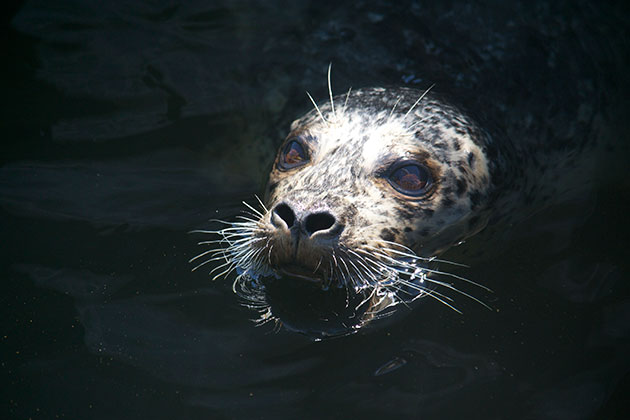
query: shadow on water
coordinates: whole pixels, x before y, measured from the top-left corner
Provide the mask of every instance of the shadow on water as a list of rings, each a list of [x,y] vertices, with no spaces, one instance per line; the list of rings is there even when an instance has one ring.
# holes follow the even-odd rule
[[[604,79],[624,97],[629,82],[619,71],[628,65],[628,12],[620,5],[601,10],[580,1],[575,6],[538,2],[527,14],[519,1],[513,7],[524,15],[504,20],[510,10],[448,3],[437,7],[414,2],[400,6],[377,3],[369,7],[286,1],[281,8],[260,2],[172,3],[79,2],[53,3],[33,1],[17,9],[8,29],[8,72],[2,83],[6,93],[1,120],[6,147],[0,170],[0,227],[2,246],[2,401],[6,418],[186,418],[195,419],[264,418],[473,418],[623,418],[628,412],[627,391],[630,387],[630,306],[628,284],[627,209],[622,204],[630,198],[625,158],[629,140],[620,118],[628,104],[611,96],[597,99],[620,107],[605,112],[615,124],[599,133],[605,140],[589,184],[515,225],[497,225],[449,252],[448,258],[471,265],[458,272],[493,289],[484,298],[494,310],[461,300],[462,316],[433,301],[423,302],[396,322],[355,335],[320,342],[268,325],[254,327],[255,312],[241,306],[228,281],[210,282],[206,271],[190,272],[189,259],[200,252],[189,230],[207,227],[209,218],[230,218],[261,191],[272,156],[291,120],[310,106],[303,90],[325,98],[324,69],[333,60],[339,89],[372,84],[412,84],[421,77],[496,94],[500,83],[475,79],[486,62],[498,67],[512,45],[491,31],[549,24],[548,40],[573,35],[587,46],[596,41],[606,60],[596,63]],[[483,54],[453,47],[465,42],[482,45]],[[523,80],[505,82],[511,93]]]

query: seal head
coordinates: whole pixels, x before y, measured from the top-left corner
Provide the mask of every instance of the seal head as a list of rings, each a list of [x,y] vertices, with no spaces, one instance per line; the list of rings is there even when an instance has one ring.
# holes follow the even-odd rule
[[[436,267],[438,255],[483,228],[488,220],[487,206],[493,190],[492,179],[493,166],[486,157],[491,138],[460,110],[426,91],[404,88],[393,89],[367,88],[336,97],[292,123],[290,132],[280,148],[270,174],[262,210],[255,210],[255,216],[218,232],[229,246],[218,253],[227,260],[227,267],[239,271],[234,288],[254,306],[261,310],[263,320],[275,319],[290,328],[318,337],[352,333],[376,318],[392,313],[398,304],[410,302],[428,295],[453,308],[451,291],[476,299],[450,283],[463,278],[450,274],[450,281],[438,278],[449,274]]]

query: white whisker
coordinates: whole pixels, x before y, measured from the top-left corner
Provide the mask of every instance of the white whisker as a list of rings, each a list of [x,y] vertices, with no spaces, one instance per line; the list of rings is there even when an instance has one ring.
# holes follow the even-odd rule
[[[222,249],[214,250],[216,249],[213,249],[206,251],[192,258],[187,262],[190,263],[191,263],[199,259],[200,258],[202,258],[209,254],[214,255],[212,254],[223,253],[224,255],[224,250]]]
[[[242,201],[243,204],[258,216],[262,218],[263,216],[263,215],[260,211],[256,209],[252,206],[246,202],[244,201]],[[256,198],[260,201],[260,198],[259,200],[257,196]]]
[[[406,306],[423,297],[429,297],[459,313],[454,297],[463,296],[491,310],[489,305],[458,286],[466,284],[491,292],[489,288],[457,274],[439,269],[439,264],[468,267],[460,263],[439,259],[434,256],[420,256],[406,245],[376,238],[370,245],[364,244],[355,248],[346,247],[342,244],[328,249],[323,248],[315,266],[308,267],[319,280],[323,293],[332,287],[345,288],[345,310],[355,311],[359,319],[348,328],[357,329],[374,319],[379,319],[390,315],[398,305]],[[232,288],[244,305],[257,311],[259,315],[255,322],[260,325],[273,321],[277,329],[281,324],[267,301],[267,280],[282,277],[271,262],[283,259],[276,246],[276,238],[269,231],[269,211],[257,195],[255,207],[243,201],[245,209],[230,222],[216,219],[211,220],[222,225],[216,230],[194,230],[189,233],[213,235],[197,244],[210,247],[188,261],[196,264],[193,271],[206,266],[211,268],[208,274],[212,280],[234,276]],[[329,65],[328,84],[333,119],[337,117],[340,107],[335,108],[330,79],[331,69]],[[327,123],[321,111],[312,99],[320,118]],[[399,97],[389,114],[392,118],[399,101]],[[408,112],[418,104],[429,88]],[[351,93],[347,91],[345,107]],[[344,305],[344,301],[340,301],[339,306]]]
[[[431,292],[427,292],[425,296],[427,296],[432,298],[443,304],[461,315],[462,313],[461,311],[454,306],[443,299],[437,296],[436,295],[436,294]]]
[[[255,195],[255,197],[258,202],[262,208],[265,213],[269,212],[268,211],[268,210],[264,204],[258,196],[259,195]]]
[[[471,295],[456,288],[450,284],[433,279],[427,278],[427,281],[436,284],[454,291],[480,304],[490,310],[492,310],[492,308],[477,298]]]
[[[347,107],[347,103],[350,96],[350,95],[352,88],[351,86],[348,90],[344,103],[344,112]]]
[[[433,262],[443,263],[451,265],[469,268],[469,266],[464,264],[454,262],[447,260],[439,259],[435,257],[424,257],[420,256],[415,253],[409,248],[403,245],[393,242],[380,239],[377,241],[384,243],[397,246],[403,249],[408,252],[404,252],[389,248],[376,248],[372,246],[366,246],[366,248],[377,249],[385,249],[391,252],[396,253],[399,255],[406,256],[410,258],[416,258],[424,261]]]
[[[248,222],[256,224],[257,222],[256,220],[240,215],[239,215],[235,217],[238,219],[243,220],[244,220]]]
[[[388,117],[388,122],[390,122],[394,112],[396,108],[402,97],[403,96],[399,96],[393,106]]]
[[[324,117],[322,113],[316,103],[308,91],[306,93],[313,104],[317,112],[322,120],[326,126],[328,126],[328,122],[327,121]]]
[[[329,63],[327,76],[328,84],[328,90],[330,99],[332,115],[336,122],[337,118],[335,110],[333,96],[331,84],[331,71],[332,63]]]
[[[450,273],[437,270],[430,269],[426,269],[427,272],[430,272],[436,274],[447,276],[458,279],[475,286],[483,289],[487,291],[492,293],[492,290],[489,288],[480,284],[470,280],[464,277],[460,276]]]
[[[404,120],[409,114],[417,105],[428,93],[435,85],[433,83],[429,88],[424,91],[424,92],[418,99],[410,108],[405,114],[402,119]]]

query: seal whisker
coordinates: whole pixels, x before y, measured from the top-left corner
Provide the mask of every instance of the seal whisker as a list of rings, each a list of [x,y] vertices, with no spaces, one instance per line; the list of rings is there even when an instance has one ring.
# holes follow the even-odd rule
[[[265,239],[265,238],[260,237],[246,236],[247,237],[239,236],[235,236],[239,239],[230,239],[229,242],[230,245],[235,247],[238,246],[248,246],[257,242],[259,242]]]
[[[361,273],[359,269],[350,258],[348,261],[356,275],[357,279],[362,277]],[[354,276],[350,275],[350,279],[354,288],[358,287],[358,280],[356,280]]]
[[[404,252],[388,248],[386,248],[392,252],[397,253],[401,255],[419,259],[426,261],[433,262],[433,261],[467,268],[471,268],[468,265],[455,262],[438,258],[434,256],[430,257],[424,257],[417,255],[414,251],[407,247],[401,244],[394,242],[380,239],[377,241],[387,244],[397,246],[403,249],[408,252]],[[380,249],[368,245],[365,247],[375,249]]]
[[[223,230],[221,229],[217,230],[193,230],[188,232],[188,234],[218,234]],[[232,226],[233,222],[228,222],[220,220],[211,220],[211,222],[219,222],[227,225]]]
[[[197,245],[205,245],[220,244],[225,243],[227,242],[225,238],[220,238],[222,239],[203,241],[197,242]],[[222,249],[220,249],[215,249],[211,251],[218,251]]]
[[[204,257],[209,254],[212,255],[221,254],[225,255],[225,251],[222,249],[212,249],[204,252],[192,258],[187,263],[191,263],[199,259]]]
[[[428,277],[427,276],[426,281],[427,281],[440,286],[447,288],[456,292],[470,299],[475,301],[490,310],[492,310],[492,308],[488,305],[479,299],[459,289],[448,283],[439,281]]]
[[[386,258],[387,260],[391,262],[400,264],[402,262],[400,261],[395,259],[385,254],[383,254],[377,251],[372,251],[374,252],[367,254],[371,257],[373,256]],[[383,268],[389,268],[390,266],[381,262],[378,261],[371,258],[368,259],[371,263]],[[363,260],[366,260],[368,257],[355,254]],[[358,251],[361,252],[365,252],[363,253],[367,252],[359,249]]]
[[[348,289],[352,284],[353,279],[349,278],[349,273],[344,273],[340,268],[339,271],[339,275],[341,279],[341,281],[344,285],[346,289],[346,304],[345,308],[347,308],[349,303],[349,300]]]
[[[211,260],[206,260],[194,267],[191,271],[195,271],[203,266],[212,262]],[[221,265],[221,267],[225,267],[227,264],[231,264],[231,262],[229,261],[227,261]],[[212,270],[211,272],[208,274],[212,274]]]
[[[398,104],[402,98],[402,96],[398,96],[398,97],[391,110],[387,120],[389,124],[390,121],[391,123],[391,119],[396,108]]]
[[[227,244],[229,248],[230,247],[238,247],[253,241],[252,243],[258,240],[259,238],[250,234],[245,236],[242,234],[230,234],[228,235],[221,235],[221,239],[219,243]]]
[[[409,288],[421,292],[411,298],[411,302],[412,301],[428,296],[433,298],[457,312],[461,314],[461,311],[459,310],[451,303],[445,301],[455,302],[453,298],[437,291],[433,289],[423,286],[422,285],[404,280],[400,279],[400,283]],[[410,292],[400,287],[396,287],[399,292],[408,294]]]
[[[334,270],[333,266],[332,265],[332,261],[330,260],[328,260],[329,264],[329,268],[330,268],[328,276],[324,276],[324,287],[330,287],[332,281]]]
[[[207,263],[217,261],[222,261],[231,262],[227,256],[228,255],[221,255],[221,256],[209,258],[209,259],[204,261],[204,263]],[[212,270],[216,270],[216,268]],[[213,271],[209,272],[212,273],[212,272]]]
[[[257,224],[257,221],[248,217],[240,215],[236,216],[237,219],[244,220],[251,223],[256,224]]]
[[[226,259],[226,261],[224,263],[217,266],[212,269],[209,273],[209,275],[211,275],[218,270],[220,270],[225,267],[228,266],[235,266],[234,262],[228,259]],[[206,260],[208,261],[204,261],[203,265],[204,264],[211,262],[213,261],[211,260]]]
[[[230,244],[237,244],[251,239],[252,240],[258,236],[253,235],[262,232],[259,230],[238,228],[233,231],[220,231],[216,233],[221,237],[220,241],[225,243],[226,242]]]
[[[436,84],[432,84],[429,88],[426,89],[418,99],[409,109],[404,115],[402,118],[404,121],[409,114],[417,105],[428,93],[435,85]]]
[[[230,226],[231,226],[236,222],[223,221],[225,220],[217,219],[211,219],[208,221],[212,222],[224,224]],[[205,233],[212,232],[214,231],[210,231],[196,230],[197,231],[192,231],[194,232]]]
[[[348,268],[348,267],[342,254],[341,256],[340,254],[339,259],[340,261],[344,267],[349,277],[350,274]],[[340,270],[341,272],[341,268],[340,266]],[[344,275],[344,279],[345,281],[345,277]]]
[[[425,267],[420,267],[403,260],[398,260],[388,255],[378,251],[378,248],[372,247],[373,251],[369,254],[381,258],[387,262],[382,262],[384,269],[397,274],[392,288],[399,291],[404,291],[394,285],[398,283],[402,284],[412,289],[428,293],[430,290],[433,294],[438,293],[442,301],[446,296],[425,287],[404,279],[399,276],[411,276],[412,279],[416,274],[420,270],[422,281],[426,281],[436,285],[450,289],[481,304],[487,308],[491,309],[489,306],[479,299],[459,289],[448,283],[437,280],[426,276],[426,273],[449,276],[481,288],[490,292],[488,288],[463,277],[450,273]],[[362,261],[373,261],[363,256]],[[410,254],[402,253],[404,256],[412,257]],[[447,306],[455,309],[451,304]],[[390,249],[385,249],[391,251],[397,251]],[[358,251],[365,252],[363,250]]]
[[[327,75],[328,85],[328,89],[330,100],[331,108],[333,117],[337,122],[337,116],[335,110],[333,96],[331,84],[331,71],[332,63],[329,63]]]
[[[349,308],[350,300],[350,286],[348,283],[344,283],[345,294],[344,309],[348,309]]]
[[[224,237],[220,239],[214,240],[204,241],[198,242],[198,245],[213,244],[220,244],[227,243],[231,245],[235,245],[241,243],[252,243],[264,240],[264,238],[248,237],[243,237],[238,235],[234,235],[240,239],[228,239]],[[214,251],[222,250],[220,249],[215,249]]]
[[[238,263],[245,263],[241,268],[245,270],[253,265],[251,259],[255,254],[260,252],[260,249],[253,249],[244,247],[244,248],[235,249],[235,250],[228,249],[227,252],[232,256],[232,260],[238,265]]]
[[[234,231],[229,231],[223,230],[216,233],[221,237],[223,241],[230,243],[238,243],[242,240],[256,238],[255,234],[258,234],[262,232],[262,230],[256,229],[247,229],[240,227],[233,230]]]
[[[421,284],[411,281],[403,279],[400,279],[400,283],[409,288],[418,291],[422,293],[414,296],[413,299],[417,299],[422,297],[428,294],[434,294],[444,299],[454,302],[453,298],[428,287],[424,286]],[[397,290],[401,291],[403,293],[408,293],[408,291],[404,289],[399,287]]]
[[[359,310],[360,307],[372,299],[377,292],[377,288],[372,288],[371,292],[368,294],[366,296],[362,301],[355,306],[355,310]]]
[[[362,262],[365,260],[364,257],[358,254],[352,250],[348,250],[351,254],[355,255],[357,258],[356,262],[362,267],[364,268],[363,274],[366,275],[372,279],[375,283],[379,283],[379,279],[373,275],[372,271]]]
[[[320,267],[322,263],[323,259],[323,257],[319,257],[321,258],[319,259],[318,263],[313,271],[313,273],[316,273],[317,271]]]
[[[371,259],[372,255],[361,255],[361,260],[370,265],[375,273],[378,273],[379,277],[378,282],[389,280],[392,276],[392,271],[390,266],[372,258]]]
[[[321,111],[312,97],[308,91],[306,93],[313,104],[317,112],[326,126],[328,126],[328,122],[324,117]]]
[[[257,215],[262,218],[263,216],[263,215],[260,211],[256,209],[252,206],[246,202],[244,201],[242,201],[243,204],[253,212]],[[257,195],[256,198],[258,198]],[[260,201],[259,198],[258,200]],[[263,207],[264,209],[264,206]]]
[[[268,213],[269,211],[262,201],[261,200],[258,195],[255,194],[254,196],[262,208],[264,212],[264,213]]]
[[[225,250],[230,252],[230,254],[237,254],[241,250],[246,250],[250,248],[250,245],[263,239],[262,238],[248,237],[237,236],[238,239],[224,239],[225,243],[226,241],[229,247]]]
[[[268,249],[268,257],[267,259],[269,264],[271,264],[271,255],[273,248],[274,245],[272,244]],[[267,243],[267,247],[269,244],[269,240]]]
[[[444,271],[437,270],[426,267],[419,267],[424,271],[435,274],[439,274],[445,276],[451,277],[456,279],[461,280],[474,286],[476,286],[489,292],[492,292],[492,290],[485,286],[481,284],[475,282],[464,277],[451,273]],[[375,254],[384,258],[391,262],[401,264],[405,269],[412,268],[419,268],[405,261],[397,260],[393,258],[388,255],[380,253],[375,253]],[[405,270],[397,270],[403,274],[408,274]],[[395,267],[391,267],[395,269]]]
[[[241,281],[244,277],[242,275],[238,275],[232,284],[232,291],[240,297],[245,298],[243,295],[236,286],[245,287]],[[253,297],[252,295],[251,299],[249,294],[244,295],[247,296],[246,298],[248,302],[252,302]]]
[[[407,303],[403,300],[398,299],[396,294],[390,291],[384,292],[380,290],[376,290],[374,294],[380,298],[372,305],[372,307],[367,312],[371,317],[371,319],[380,319],[385,318],[392,315],[393,311],[387,311],[387,309],[402,304],[407,307],[409,307]],[[385,306],[382,305],[385,303]]]
[[[235,235],[235,236],[244,232],[254,232],[258,231],[259,232],[263,230],[251,223],[237,222],[232,222],[231,227],[227,227],[220,230],[210,232],[216,234],[231,234]]]
[[[331,255],[334,262],[336,268],[338,265],[338,263],[336,258],[334,249],[332,249]]]
[[[188,262],[192,262],[195,259],[203,255],[210,253],[217,253],[226,251],[222,248],[212,248],[198,255],[192,259],[188,260]],[[197,245],[208,245],[223,244],[227,242],[225,239],[216,239],[218,240],[211,241],[207,241],[197,242]]]
[[[358,268],[351,259],[348,259],[347,263],[351,265],[347,267],[348,280],[349,286],[353,287],[356,290],[363,288],[365,282],[361,280],[365,277],[359,267]],[[354,273],[351,273],[351,269],[352,271]]]
[[[485,290],[491,293],[493,293],[493,291],[489,288],[466,278],[455,274],[442,271],[439,270],[429,269],[427,267],[426,271],[432,273],[447,276],[461,280],[467,283],[475,286]]]
[[[370,258],[372,255],[368,253],[367,255],[363,255],[359,256],[357,253],[357,256],[367,263],[368,263],[374,266],[377,270],[378,271],[388,271],[389,266],[386,265],[379,261]],[[358,250],[356,251],[362,252],[366,252],[358,248]]]
[[[199,264],[190,270],[194,272],[195,271],[201,267],[211,262],[211,261],[207,260],[209,261],[205,261]]]
[[[230,223],[231,226],[222,229],[217,232],[221,232],[223,231],[227,232],[234,231],[239,231],[239,229],[246,229],[253,230],[260,229],[259,227],[259,223],[249,222],[240,222],[236,221]]]
[[[426,118],[421,119],[417,121],[411,125],[410,125],[408,129],[411,131],[415,129],[418,125],[428,122],[430,120],[427,116]]]
[[[348,90],[344,103],[344,113],[347,107],[347,104],[352,88],[351,86]]]
[[[454,311],[461,315],[462,313],[461,311],[454,306],[436,295],[435,293],[428,292],[423,296],[428,296],[436,300]]]
[[[260,221],[261,216],[259,216],[252,212],[248,210],[243,210],[243,214],[247,215],[249,217],[253,217],[257,219],[244,219],[252,223],[258,224]],[[238,216],[235,217],[242,218],[243,218],[242,214],[240,217]]]

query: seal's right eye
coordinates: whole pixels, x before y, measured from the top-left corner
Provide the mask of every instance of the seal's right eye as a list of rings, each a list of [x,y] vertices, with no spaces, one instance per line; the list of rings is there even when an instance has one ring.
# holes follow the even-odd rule
[[[282,150],[281,154],[278,161],[278,168],[281,170],[287,170],[295,168],[301,166],[305,164],[309,161],[309,157],[304,147],[297,140],[292,140],[287,143]]]

